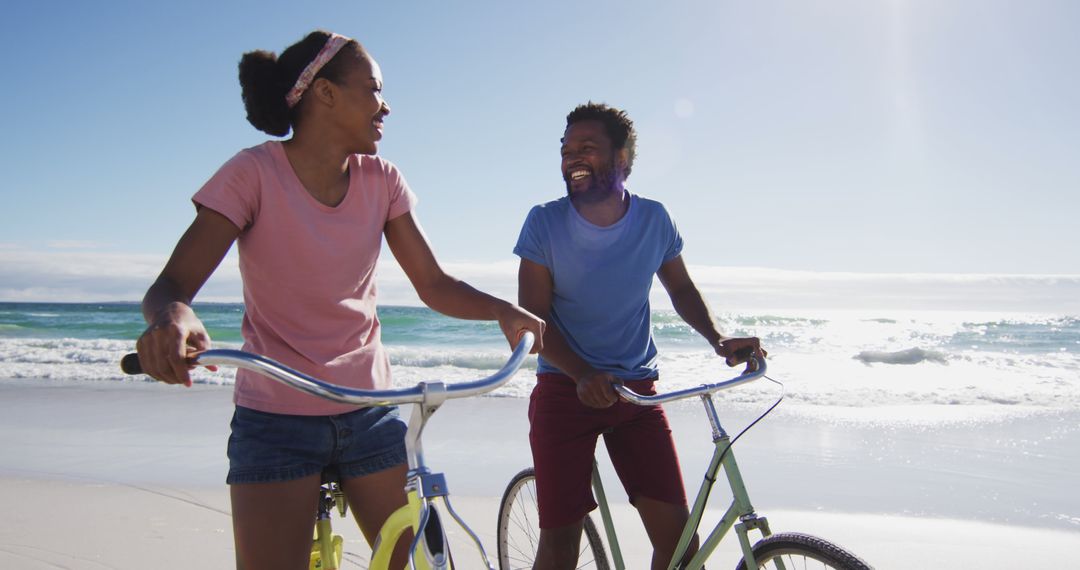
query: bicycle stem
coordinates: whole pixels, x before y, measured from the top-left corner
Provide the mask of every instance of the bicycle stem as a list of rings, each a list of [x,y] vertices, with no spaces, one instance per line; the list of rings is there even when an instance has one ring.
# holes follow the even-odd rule
[[[705,393],[700,396],[705,409],[708,420],[712,429],[712,438],[714,443],[723,438],[729,437],[720,423],[719,416],[712,398],[711,393]]]
[[[428,420],[447,399],[448,393],[445,384],[441,382],[419,383],[421,399],[414,407],[411,414],[405,438],[406,451],[410,475],[427,472],[423,454],[422,434]]]

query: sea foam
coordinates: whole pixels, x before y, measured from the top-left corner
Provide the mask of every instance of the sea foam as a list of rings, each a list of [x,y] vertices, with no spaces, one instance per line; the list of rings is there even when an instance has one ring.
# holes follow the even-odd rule
[[[939,352],[917,348],[910,348],[908,349],[894,352],[880,351],[863,351],[854,356],[853,358],[867,364],[879,363],[886,364],[895,364],[912,365],[924,362],[932,362],[940,364],[949,364],[945,354]]]
[[[1080,320],[1073,316],[930,312],[775,312],[717,314],[721,329],[731,336],[758,335],[769,352],[769,376],[786,384],[785,410],[849,410],[950,408],[960,415],[985,416],[989,410],[1010,414],[1022,409],[1080,410]],[[145,326],[136,305],[85,305],[0,303],[0,378],[42,379],[66,382],[145,381],[146,377],[128,377],[119,370],[120,357],[134,349],[134,341]],[[423,381],[461,382],[489,376],[504,363],[510,351],[496,323],[455,320],[417,307],[380,307],[383,341],[392,364],[394,385],[407,386]],[[671,311],[653,312],[654,333],[659,350],[660,390],[666,391],[724,380],[740,372],[724,365],[695,331]],[[238,348],[242,305],[210,305],[197,307],[218,348]],[[768,382],[759,382],[715,395],[721,405],[767,406],[780,394],[777,385]],[[493,397],[527,398],[535,384],[536,356],[528,357],[521,371]],[[195,383],[232,385],[234,371],[194,370]]]

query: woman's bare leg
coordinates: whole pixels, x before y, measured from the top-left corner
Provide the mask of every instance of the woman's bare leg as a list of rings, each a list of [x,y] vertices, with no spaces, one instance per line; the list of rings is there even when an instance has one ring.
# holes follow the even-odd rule
[[[308,566],[318,499],[320,476],[315,475],[285,482],[236,484],[230,486],[237,565],[239,570],[294,570]]]
[[[348,479],[342,482],[342,487],[347,496],[350,507],[361,530],[370,545],[374,543],[384,523],[394,511],[407,504],[407,496],[404,489],[408,467],[404,463],[403,464],[365,476]],[[414,536],[411,529],[406,531],[396,545],[391,561],[390,568],[406,568],[408,564],[408,549]]]

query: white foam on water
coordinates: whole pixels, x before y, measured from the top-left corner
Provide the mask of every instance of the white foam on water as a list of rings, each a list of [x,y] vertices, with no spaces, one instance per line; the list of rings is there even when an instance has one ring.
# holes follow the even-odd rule
[[[1033,410],[1080,410],[1080,335],[1075,317],[946,313],[837,312],[790,314],[720,315],[721,327],[730,334],[761,336],[769,352],[769,376],[785,384],[785,410],[825,415],[847,421],[865,422],[884,417],[936,422],[952,419],[1003,417]],[[410,316],[415,338],[387,344],[396,386],[407,386],[422,381],[462,382],[488,376],[504,363],[509,353],[500,335],[490,327],[473,329],[452,320],[457,335],[464,335],[456,348],[445,339],[443,317],[431,318],[424,311]],[[78,382],[146,380],[125,376],[117,366],[121,357],[133,349],[133,341],[92,338],[31,338],[15,335],[0,337],[0,378],[41,379]],[[711,352],[702,339],[671,312],[655,316],[662,392],[722,381],[738,374]],[[727,405],[767,406],[779,395],[778,385],[762,381],[715,395],[716,402]],[[494,397],[528,398],[535,383],[536,356],[530,356],[523,367]],[[234,372],[227,369],[214,373],[200,368],[193,373],[196,383],[232,384]],[[237,348],[235,344],[216,342],[214,347]]]
[[[120,370],[119,364],[124,355],[134,350],[133,342],[120,340],[56,338],[43,339],[27,338],[0,338],[0,378],[31,379],[41,379],[53,381],[91,382],[106,381],[146,381],[145,375],[129,376]],[[232,384],[232,373],[227,371],[212,372],[200,368],[193,371],[193,381],[200,383],[219,384]],[[233,345],[218,344],[222,348],[238,348]]]

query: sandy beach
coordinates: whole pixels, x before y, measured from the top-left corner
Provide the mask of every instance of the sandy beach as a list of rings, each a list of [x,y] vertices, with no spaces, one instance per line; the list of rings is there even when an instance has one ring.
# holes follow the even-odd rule
[[[1080,548],[1080,500],[1070,483],[1078,469],[1079,428],[1076,413],[1020,413],[1002,419],[918,421],[913,413],[894,410],[875,422],[855,421],[842,413],[810,414],[781,408],[742,438],[735,448],[757,510],[769,518],[773,530],[816,533],[848,547],[878,568],[1012,567],[1058,566]],[[229,568],[233,559],[224,449],[231,406],[228,387],[204,386],[182,389],[145,382],[72,383],[5,379],[0,386],[0,568],[40,569]],[[524,399],[482,398],[448,403],[430,422],[424,444],[429,467],[448,475],[454,508],[468,520],[493,555],[497,501],[511,475],[529,463]],[[699,405],[669,405],[689,492],[696,492],[711,443]],[[631,569],[647,567],[648,548],[635,516],[607,468],[624,548]],[[334,527],[346,537],[347,567],[364,568],[367,549],[351,521],[340,520]],[[755,417],[750,409],[721,410],[728,430],[735,434]],[[462,568],[482,568],[460,539],[454,554]],[[723,489],[716,489],[710,521],[726,503]],[[736,562],[735,542],[729,539],[719,560]]]

